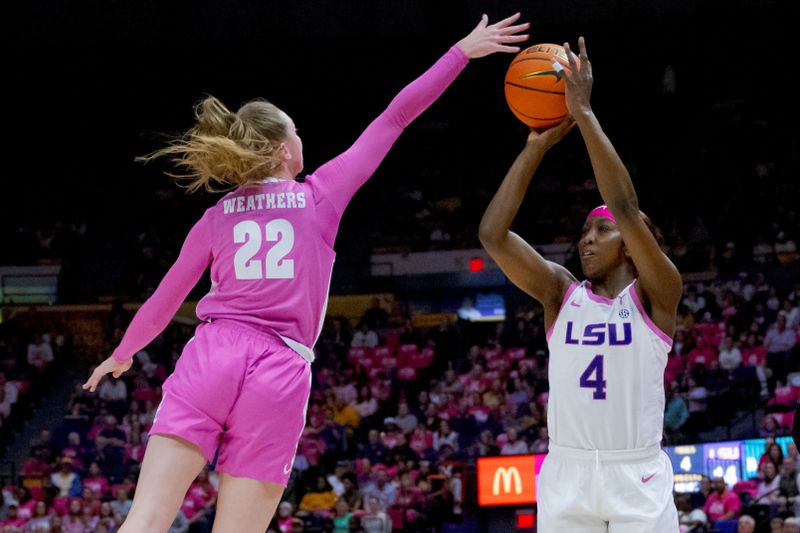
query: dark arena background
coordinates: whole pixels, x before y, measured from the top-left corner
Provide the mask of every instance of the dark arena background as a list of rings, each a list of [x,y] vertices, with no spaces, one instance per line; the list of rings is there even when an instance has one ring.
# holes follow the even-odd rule
[[[207,273],[162,335],[135,356],[135,365],[118,382],[108,376],[95,394],[80,390],[92,367],[110,355],[131,319],[173,262],[189,228],[219,196],[203,193],[188,196],[163,173],[165,165],[133,162],[192,125],[192,105],[209,93],[233,107],[256,97],[268,98],[292,116],[304,140],[306,173],[343,151],[404,86],[471,30],[484,12],[494,21],[518,11],[532,24],[528,44],[586,40],[594,69],[593,108],[630,172],[642,207],[665,234],[664,249],[682,273],[685,286],[665,378],[667,401],[663,447],[673,462],[677,508],[698,523],[681,531],[736,532],[738,515],[752,515],[758,532],[800,532],[797,456],[790,434],[800,394],[800,222],[800,156],[797,129],[797,4],[778,0],[515,1],[357,0],[68,2],[37,0],[6,7],[4,193],[0,210],[0,463],[0,532],[116,532],[130,507],[161,388],[197,323],[193,306],[210,289]],[[504,103],[503,77],[513,55],[497,54],[473,61],[436,103],[409,126],[369,182],[356,195],[342,219],[327,315],[316,351],[308,416],[287,490],[268,532],[527,532],[536,531],[536,475],[547,450],[548,355],[541,307],[510,283],[478,243],[478,222],[528,133]],[[513,228],[547,257],[581,275],[575,244],[587,211],[601,202],[583,141],[575,131],[548,154],[532,183]],[[188,493],[171,532],[211,532],[217,476],[211,465]],[[713,479],[721,478],[738,500],[738,511],[722,521],[703,512]],[[83,525],[65,527],[73,505]]]

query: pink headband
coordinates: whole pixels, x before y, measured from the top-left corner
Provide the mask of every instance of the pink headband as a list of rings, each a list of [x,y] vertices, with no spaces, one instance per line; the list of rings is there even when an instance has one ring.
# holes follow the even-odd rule
[[[587,220],[594,217],[603,217],[608,219],[615,223],[616,223],[616,219],[606,205],[601,205],[591,210],[587,217]]]

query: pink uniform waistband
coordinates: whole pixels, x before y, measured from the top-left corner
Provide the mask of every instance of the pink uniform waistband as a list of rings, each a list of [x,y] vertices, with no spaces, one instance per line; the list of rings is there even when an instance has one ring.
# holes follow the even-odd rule
[[[244,331],[257,337],[268,343],[276,345],[287,346],[294,351],[309,363],[313,363],[315,357],[312,349],[301,344],[294,340],[280,335],[276,332],[258,327],[244,322],[228,319],[213,319],[209,318],[206,323],[211,323],[225,327],[229,327],[237,330]]]

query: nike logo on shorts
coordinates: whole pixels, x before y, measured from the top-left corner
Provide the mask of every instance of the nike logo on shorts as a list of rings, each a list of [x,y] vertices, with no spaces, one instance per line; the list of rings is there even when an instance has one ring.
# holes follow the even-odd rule
[[[576,307],[581,307],[581,305],[573,301],[571,301],[570,304],[571,306]]]
[[[291,465],[289,464],[285,464],[283,471],[284,475],[289,475],[291,472]]]
[[[647,476],[642,476],[641,479],[642,483],[646,483],[650,481],[656,474],[657,473],[653,473]]]

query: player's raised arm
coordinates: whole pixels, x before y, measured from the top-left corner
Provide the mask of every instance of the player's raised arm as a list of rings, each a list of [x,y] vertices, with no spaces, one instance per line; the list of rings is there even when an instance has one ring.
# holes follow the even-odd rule
[[[557,312],[564,294],[574,278],[563,266],[546,260],[518,235],[509,229],[520,207],[530,182],[545,153],[572,129],[574,122],[569,118],[560,124],[542,133],[532,130],[522,151],[512,165],[488,207],[480,223],[479,237],[485,249],[514,284],[543,304],[547,313],[553,310]],[[546,321],[554,321],[555,315],[546,317]]]
[[[374,172],[404,129],[433,103],[450,85],[471,59],[483,57],[498,52],[516,53],[520,48],[512,45],[525,40],[529,37],[518,33],[528,28],[529,23],[513,24],[521,17],[519,13],[493,24],[489,24],[485,14],[479,23],[467,36],[451,47],[447,53],[425,72],[400,91],[385,110],[371,123],[350,148],[312,173],[308,180],[329,200],[340,216],[352,196]]]
[[[586,145],[601,196],[614,217],[628,252],[638,272],[639,280],[637,289],[650,305],[651,318],[658,327],[668,335],[674,334],[675,316],[682,289],[682,281],[678,270],[662,250],[640,213],[637,196],[628,171],[601,127],[590,105],[590,98],[593,80],[592,69],[586,49],[585,41],[582,36],[579,40],[579,60],[565,42],[569,70],[565,72],[567,105],[580,130]]]

